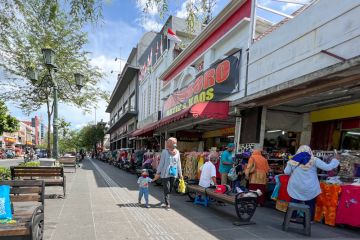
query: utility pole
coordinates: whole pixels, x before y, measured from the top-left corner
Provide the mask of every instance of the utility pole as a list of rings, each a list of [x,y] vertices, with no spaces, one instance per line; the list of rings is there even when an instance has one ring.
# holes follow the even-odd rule
[[[94,107],[95,111],[95,126],[97,124],[96,113],[96,108],[97,110],[96,106]]]

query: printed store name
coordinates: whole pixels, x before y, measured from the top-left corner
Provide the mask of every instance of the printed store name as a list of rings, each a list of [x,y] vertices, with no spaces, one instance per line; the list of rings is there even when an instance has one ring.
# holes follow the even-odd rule
[[[222,84],[227,81],[230,75],[231,68],[231,64],[229,60],[224,60],[215,67],[209,69],[203,73],[203,74],[196,78],[196,80],[187,87],[181,90],[174,93],[165,101],[164,106],[164,111],[167,117],[168,116],[180,111],[200,102],[211,101],[216,98],[216,93],[215,89],[216,85]]]

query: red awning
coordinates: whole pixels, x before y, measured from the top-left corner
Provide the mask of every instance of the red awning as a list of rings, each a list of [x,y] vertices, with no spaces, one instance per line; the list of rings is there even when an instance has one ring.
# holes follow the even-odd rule
[[[182,110],[172,115],[166,117],[155,123],[150,124],[143,128],[137,130],[131,134],[134,137],[147,135],[152,132],[156,129],[169,124],[191,116],[195,118],[199,118],[222,119],[227,119],[229,110],[229,101],[223,101],[221,102],[204,102],[196,104],[188,108]]]

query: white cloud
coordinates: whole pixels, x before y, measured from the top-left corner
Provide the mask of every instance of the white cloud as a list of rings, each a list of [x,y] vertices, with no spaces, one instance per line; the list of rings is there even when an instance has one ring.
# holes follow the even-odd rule
[[[124,58],[120,60],[115,61],[115,59],[106,57],[105,55],[102,55],[94,57],[91,60],[91,64],[100,68],[104,74],[104,78],[102,80],[99,84],[100,87],[104,90],[106,90],[112,92],[116,84],[117,80],[117,75],[121,72],[124,67],[126,63],[126,59]]]
[[[159,7],[155,4],[152,4],[148,6],[147,7],[148,0],[137,0],[136,7],[137,5],[137,7],[140,11],[144,11],[145,8],[146,10],[146,12],[152,16],[154,16],[158,14],[159,13],[158,8]]]
[[[139,11],[142,12],[141,17],[140,17],[136,19],[136,23],[140,26],[146,31],[160,31],[162,27],[162,25],[159,20],[159,8],[160,7],[155,4],[151,4],[147,7],[148,0],[137,0],[136,2],[136,6]],[[146,9],[146,11],[143,10]]]
[[[146,31],[155,31],[157,32],[161,30],[162,26],[163,25],[155,20],[156,19],[150,18],[145,18],[141,19],[141,22],[139,21],[141,27]]]
[[[299,3],[300,4],[288,3],[282,5],[281,10],[287,12],[293,12],[297,10],[301,7],[304,5],[302,4],[306,4],[310,2],[310,0],[299,0],[295,1]]]
[[[176,16],[180,18],[186,18],[187,16],[187,2],[189,1],[186,1],[182,3],[181,8],[175,13],[175,17]]]
[[[294,11],[301,7],[301,5],[291,3],[287,3],[281,7],[281,10],[286,12],[290,11]]]

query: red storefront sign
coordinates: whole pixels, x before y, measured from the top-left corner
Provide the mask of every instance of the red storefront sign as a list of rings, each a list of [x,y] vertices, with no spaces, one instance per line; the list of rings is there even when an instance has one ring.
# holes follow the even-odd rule
[[[217,101],[227,96],[232,93],[237,91],[236,87],[239,80],[239,70],[240,52],[227,58],[221,62],[213,65],[208,69],[199,74],[193,82],[186,87],[173,93],[164,103],[164,117],[169,116],[198,103],[213,101]]]

